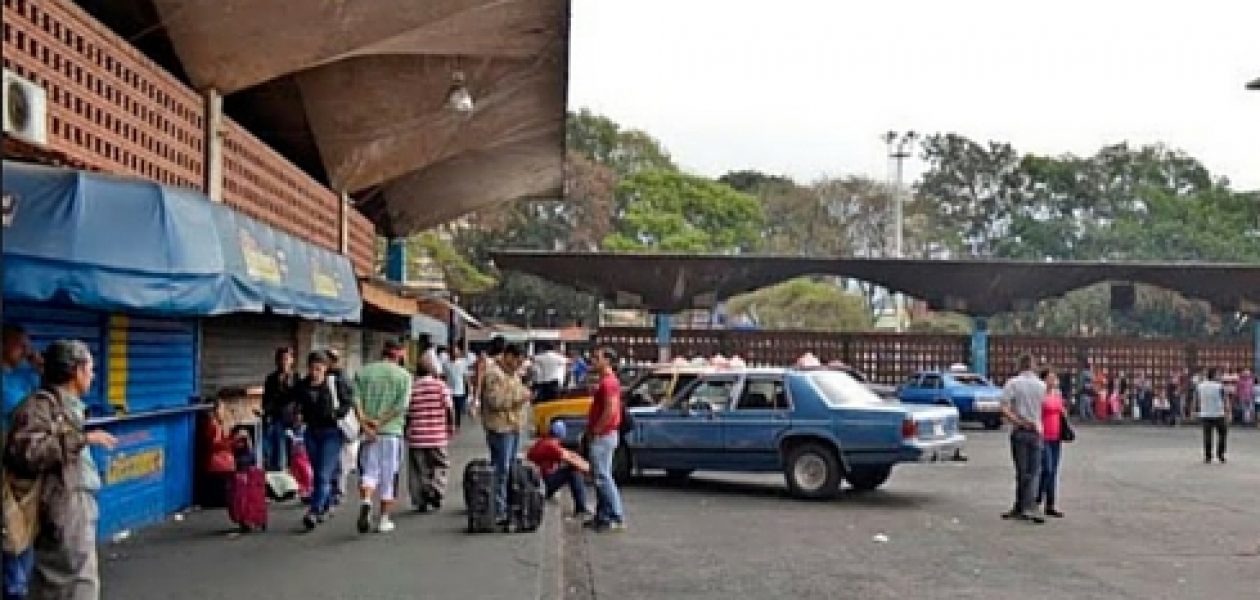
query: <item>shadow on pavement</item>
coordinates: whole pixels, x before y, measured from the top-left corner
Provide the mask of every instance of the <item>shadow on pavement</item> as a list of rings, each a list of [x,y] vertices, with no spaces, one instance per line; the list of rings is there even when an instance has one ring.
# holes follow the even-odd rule
[[[830,500],[816,501],[793,498],[781,482],[717,479],[704,474],[681,480],[668,477],[647,475],[635,478],[628,488],[642,488],[703,496],[723,495],[753,498],[772,498],[785,501],[817,505],[827,504],[868,506],[886,509],[917,509],[931,503],[934,498],[930,495],[900,491],[877,490],[873,491],[859,491],[844,487],[839,495]]]

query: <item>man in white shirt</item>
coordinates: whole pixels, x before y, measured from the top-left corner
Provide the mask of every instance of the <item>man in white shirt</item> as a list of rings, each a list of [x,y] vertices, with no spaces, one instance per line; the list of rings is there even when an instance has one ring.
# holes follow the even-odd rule
[[[557,398],[566,376],[568,363],[567,359],[548,343],[539,344],[540,353],[535,356],[533,362],[533,380],[536,393],[536,401],[545,401]]]
[[[1227,423],[1227,416],[1229,412],[1222,384],[1219,379],[1219,371],[1215,367],[1208,370],[1207,378],[1198,384],[1195,391],[1195,398],[1198,409],[1198,415],[1203,427],[1205,463],[1212,463],[1213,432],[1216,432],[1216,457],[1222,463],[1226,463],[1225,453],[1226,449]]]

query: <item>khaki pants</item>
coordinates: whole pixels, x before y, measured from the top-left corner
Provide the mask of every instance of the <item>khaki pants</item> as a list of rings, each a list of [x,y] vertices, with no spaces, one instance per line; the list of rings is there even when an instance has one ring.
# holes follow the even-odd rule
[[[408,448],[408,489],[413,507],[420,509],[424,506],[426,501],[441,501],[444,497],[447,485],[450,463],[447,447],[439,448]]]
[[[29,600],[99,600],[100,594],[96,542],[96,532],[99,515],[95,497],[88,491],[75,491],[72,499],[73,507],[67,514],[70,522],[64,524],[59,528],[48,527],[41,530],[35,542],[35,566],[29,592]],[[59,539],[54,529],[60,529],[64,534],[63,539]]]

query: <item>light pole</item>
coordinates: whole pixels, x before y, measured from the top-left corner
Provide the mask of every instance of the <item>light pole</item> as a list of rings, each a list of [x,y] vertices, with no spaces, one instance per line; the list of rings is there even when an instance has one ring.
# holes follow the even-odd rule
[[[894,203],[894,246],[893,251],[894,257],[899,259],[904,258],[904,200],[903,191],[904,161],[912,155],[913,144],[919,136],[913,131],[899,132],[889,131],[882,137],[887,145],[889,158],[895,160]],[[898,291],[895,295],[894,305],[896,313],[896,331],[903,332],[903,296]]]

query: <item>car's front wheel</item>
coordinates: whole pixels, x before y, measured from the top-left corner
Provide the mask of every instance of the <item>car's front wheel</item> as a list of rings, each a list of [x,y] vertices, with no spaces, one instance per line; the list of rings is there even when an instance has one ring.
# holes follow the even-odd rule
[[[838,492],[842,477],[839,459],[834,450],[826,445],[815,442],[808,442],[790,447],[785,462],[785,477],[788,488],[792,495],[808,499],[823,499],[835,496]]]
[[[868,491],[873,490],[885,483],[891,474],[892,465],[864,466],[852,467],[846,478],[856,491]]]

